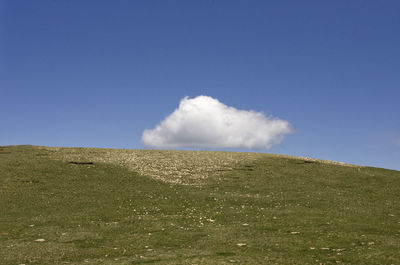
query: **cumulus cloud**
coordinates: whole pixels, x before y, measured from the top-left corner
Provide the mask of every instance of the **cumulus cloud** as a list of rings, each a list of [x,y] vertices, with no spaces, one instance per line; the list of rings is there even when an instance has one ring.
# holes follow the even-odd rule
[[[147,146],[161,148],[187,147],[212,148],[233,148],[256,149],[268,149],[274,145],[279,143],[283,140],[284,136],[292,131],[290,123],[284,120],[268,117],[261,112],[241,110],[226,105],[214,98],[207,96],[200,96],[193,98],[186,97],[181,100],[178,108],[153,129],[145,129],[142,136],[142,143]]]

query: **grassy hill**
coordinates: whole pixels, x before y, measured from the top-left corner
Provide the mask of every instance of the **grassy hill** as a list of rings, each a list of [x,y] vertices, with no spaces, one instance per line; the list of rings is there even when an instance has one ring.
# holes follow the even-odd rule
[[[400,264],[400,172],[391,170],[342,164],[328,161],[263,154],[222,152],[134,150],[36,147],[32,146],[0,146],[0,264],[214,264]]]

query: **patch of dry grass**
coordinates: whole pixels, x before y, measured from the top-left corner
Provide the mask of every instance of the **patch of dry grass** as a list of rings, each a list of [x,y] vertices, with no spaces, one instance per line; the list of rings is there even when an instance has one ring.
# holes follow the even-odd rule
[[[253,163],[260,159],[268,157],[278,157],[303,160],[315,162],[349,166],[353,166],[344,163],[325,160],[321,160],[303,157],[302,158],[283,155],[274,155],[262,153],[231,152],[213,151],[188,151],[154,150],[107,149],[97,148],[75,148],[53,147],[43,147],[41,148],[49,152],[51,158],[63,161],[109,163],[122,166],[137,172],[142,175],[146,175],[169,183],[182,184],[200,184],[201,180],[211,176],[217,176],[221,174]]]

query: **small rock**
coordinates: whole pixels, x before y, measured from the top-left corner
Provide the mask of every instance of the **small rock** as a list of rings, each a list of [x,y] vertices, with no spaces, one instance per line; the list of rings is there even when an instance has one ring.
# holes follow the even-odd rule
[[[249,226],[249,224],[245,223],[243,224],[241,225],[243,226]]]
[[[46,240],[44,239],[36,239],[35,242],[44,242]]]

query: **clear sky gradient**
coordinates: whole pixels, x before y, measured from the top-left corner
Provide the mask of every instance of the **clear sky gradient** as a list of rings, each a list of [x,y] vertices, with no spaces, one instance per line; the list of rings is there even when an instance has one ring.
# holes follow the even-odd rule
[[[140,141],[143,130],[153,128],[176,108],[184,96],[208,95],[238,109],[259,111],[289,121],[296,132],[285,138],[282,144],[272,147],[268,152],[333,160],[400,170],[400,1],[348,1],[230,0],[167,1],[101,0],[0,0],[0,145],[29,144],[36,145],[129,148],[145,148]]]

